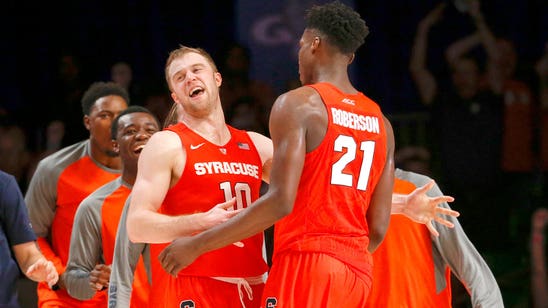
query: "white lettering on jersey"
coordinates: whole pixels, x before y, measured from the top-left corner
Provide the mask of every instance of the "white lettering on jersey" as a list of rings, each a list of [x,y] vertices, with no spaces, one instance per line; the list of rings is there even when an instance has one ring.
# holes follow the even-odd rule
[[[341,102],[352,105],[355,105],[355,101],[348,98],[343,98]]]
[[[372,116],[365,116],[331,107],[333,122],[334,124],[348,128],[361,131],[365,131],[378,134],[380,133],[380,128],[379,121],[378,117]]]
[[[237,174],[246,175],[252,177],[259,180],[259,166],[245,163],[237,162],[222,162],[216,161],[214,162],[199,162],[194,164],[195,172],[196,175],[214,174],[232,174],[239,175]]]

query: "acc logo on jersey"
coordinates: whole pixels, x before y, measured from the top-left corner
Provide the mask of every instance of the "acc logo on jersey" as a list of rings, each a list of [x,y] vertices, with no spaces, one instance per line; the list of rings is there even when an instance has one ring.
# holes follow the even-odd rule
[[[355,101],[348,98],[345,98],[341,100],[341,102],[352,105],[355,105]]]

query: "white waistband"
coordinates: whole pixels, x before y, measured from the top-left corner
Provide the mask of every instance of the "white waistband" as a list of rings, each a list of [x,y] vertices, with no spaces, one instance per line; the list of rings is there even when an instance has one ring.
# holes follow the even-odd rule
[[[244,278],[228,277],[210,277],[213,279],[237,285],[239,295],[241,303],[243,308],[246,308],[243,300],[243,296],[242,286],[247,294],[249,300],[253,300],[253,293],[250,285],[257,285],[265,282],[263,274],[262,276],[248,277]]]

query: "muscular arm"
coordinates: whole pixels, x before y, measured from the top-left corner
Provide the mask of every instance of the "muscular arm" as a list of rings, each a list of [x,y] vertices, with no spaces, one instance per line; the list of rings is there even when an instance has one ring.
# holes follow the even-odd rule
[[[217,205],[207,212],[186,215],[172,216],[165,215],[157,212],[170,187],[176,183],[178,176],[184,169],[184,164],[186,157],[179,138],[175,133],[168,131],[162,131],[153,135],[139,157],[137,178],[133,188],[130,206],[128,211],[127,226],[128,237],[132,242],[153,243],[165,243],[170,242],[179,237],[186,236],[202,231],[237,214],[239,210],[225,211],[234,204],[234,200]],[[174,172],[179,172],[176,176]]]
[[[262,179],[267,183],[271,182],[270,181],[270,174],[272,165],[273,147],[272,140],[269,138],[260,134],[253,132],[248,132],[248,133],[259,153],[261,157],[261,160],[263,164],[263,175]]]
[[[384,123],[387,139],[387,153],[385,165],[380,179],[375,188],[366,216],[369,228],[369,238],[370,240],[368,248],[369,252],[375,251],[382,241],[387,230],[390,217],[392,193],[394,182],[394,148],[395,146],[394,137],[391,125],[388,119],[384,118]]]
[[[303,166],[306,152],[306,127],[302,119],[303,115],[306,111],[301,110],[309,107],[296,104],[293,100],[302,98],[286,94],[279,97],[272,108],[270,120],[270,128],[274,150],[269,189],[267,193],[260,198],[248,209],[227,222],[197,236],[203,236],[203,240],[195,239],[199,243],[204,244],[204,252],[216,249],[258,233],[273,225],[277,221],[292,211]]]
[[[174,250],[178,258],[166,266],[165,260],[169,259],[170,251],[166,248],[159,256],[165,270],[173,274],[191,263],[200,255],[206,252],[220,248],[263,231],[288,214],[292,211],[304,163],[306,151],[306,125],[303,121],[303,114],[307,113],[310,107],[300,103],[307,100],[306,97],[284,94],[276,100],[271,112],[270,128],[274,150],[274,157],[272,161],[272,168],[268,192],[263,195],[244,211],[227,221],[192,237],[180,238],[175,241],[177,248],[185,251],[181,254]]]
[[[439,206],[437,205],[443,202],[452,202],[453,198],[449,196],[441,196],[433,198],[426,196],[426,193],[434,184],[433,180],[432,183],[426,184],[422,187],[418,188],[411,194],[400,194],[392,193],[392,199],[391,214],[401,214],[406,216],[415,222],[427,225],[433,235],[438,236],[438,232],[432,227],[432,221],[437,221],[449,227],[454,227],[450,222],[440,217],[439,215],[444,215],[459,216],[458,212]],[[263,180],[269,184],[272,159],[272,140],[260,134],[252,132],[248,132],[260,154],[263,164]]]

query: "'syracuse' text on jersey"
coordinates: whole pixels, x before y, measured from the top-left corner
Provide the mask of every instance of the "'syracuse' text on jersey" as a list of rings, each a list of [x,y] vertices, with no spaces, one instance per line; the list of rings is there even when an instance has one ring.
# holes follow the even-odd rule
[[[215,145],[194,132],[181,122],[165,129],[178,133],[186,153],[186,160],[185,167],[178,182],[168,190],[159,212],[170,215],[192,214],[198,212],[206,212],[217,204],[225,202],[236,196],[236,208],[242,208],[246,207],[259,197],[260,188],[262,180],[262,163],[259,154],[247,133],[228,126],[232,137],[229,142],[222,146]],[[263,232],[243,240],[244,247],[229,245],[223,248],[209,252],[199,257],[189,266],[179,272],[179,276],[224,277],[251,277],[260,276],[266,273],[268,268],[263,253]],[[171,277],[163,274],[163,269],[153,261],[153,278],[152,289],[154,294],[157,283],[156,277],[166,276],[166,280]],[[166,244],[151,244],[151,260],[157,260],[157,256]]]

